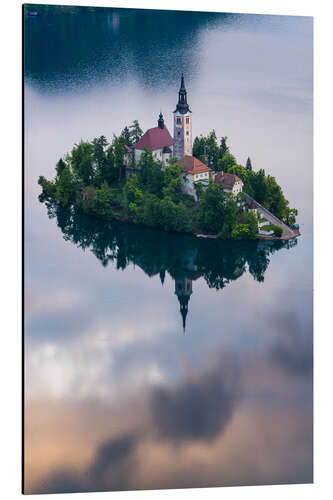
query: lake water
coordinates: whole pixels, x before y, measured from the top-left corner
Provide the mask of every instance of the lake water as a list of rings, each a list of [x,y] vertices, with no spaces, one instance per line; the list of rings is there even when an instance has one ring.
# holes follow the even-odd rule
[[[25,395],[25,490],[30,493],[312,482],[312,56],[312,18],[214,14],[111,10],[39,16],[25,20]],[[170,131],[182,69],[193,115],[193,136],[215,129],[218,136],[226,135],[232,152],[243,165],[250,155],[254,169],[262,168],[277,178],[292,206],[298,208],[301,237],[288,243],[222,242],[204,240],[87,218],[39,202],[38,175],[53,177],[55,162],[77,142],[104,134],[109,138],[137,118],[144,130],[155,125],[161,108]]]

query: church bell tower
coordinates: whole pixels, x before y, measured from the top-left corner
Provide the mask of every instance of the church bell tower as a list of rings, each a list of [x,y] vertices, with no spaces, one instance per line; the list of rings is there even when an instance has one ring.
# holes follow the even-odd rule
[[[184,82],[184,76],[182,72],[181,81],[181,85],[179,91],[178,103],[174,112],[174,156],[180,159],[185,155],[192,155],[192,113],[187,102],[187,93]]]

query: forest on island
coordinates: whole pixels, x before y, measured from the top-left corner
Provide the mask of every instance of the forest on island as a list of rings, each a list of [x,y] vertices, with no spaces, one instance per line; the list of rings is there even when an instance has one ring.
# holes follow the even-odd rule
[[[76,210],[85,214],[110,220],[115,219],[149,227],[178,232],[216,234],[222,239],[256,239],[258,231],[258,219],[256,214],[248,208],[248,202],[241,192],[236,196],[223,191],[223,186],[215,184],[211,179],[206,189],[198,182],[197,187],[198,202],[191,196],[183,193],[181,189],[181,169],[177,162],[177,158],[171,158],[169,165],[165,166],[155,158],[150,150],[146,149],[135,167],[135,173],[126,179],[126,168],[124,162],[125,146],[131,146],[139,140],[143,133],[136,119],[129,127],[125,127],[119,136],[114,135],[110,144],[104,135],[90,142],[81,140],[71,151],[58,161],[55,168],[56,174],[54,180],[47,180],[44,176],[40,176],[38,182],[42,188],[41,202],[48,198],[54,200],[64,207],[72,207]],[[291,209],[274,177],[265,174],[264,170],[254,171],[249,158],[245,167],[238,164],[229,150],[226,136],[222,138],[219,146],[214,130],[207,136],[195,137],[192,154],[216,171],[221,170],[238,175],[244,181],[244,190],[283,221],[290,225],[294,225],[297,209]]]

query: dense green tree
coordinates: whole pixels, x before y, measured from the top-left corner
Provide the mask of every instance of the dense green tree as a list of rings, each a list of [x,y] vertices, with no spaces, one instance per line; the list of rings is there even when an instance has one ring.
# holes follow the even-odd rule
[[[233,230],[237,222],[239,213],[239,209],[235,200],[229,195],[228,203],[226,205],[224,210],[223,219],[221,225],[221,230],[218,236],[222,239],[231,239]]]
[[[229,153],[229,148],[226,143],[227,139],[227,137],[225,136],[221,138],[220,146],[219,151],[219,158],[222,159],[224,154],[227,153]]]
[[[212,182],[211,181],[203,193],[198,207],[197,220],[199,227],[208,232],[216,234],[216,233],[220,232],[224,215],[227,197],[223,190],[223,187]]]
[[[127,180],[123,190],[124,194],[124,198],[125,204],[130,215],[134,215],[136,213],[137,207],[143,203],[144,197],[143,193],[139,186],[138,176],[134,174]]]
[[[128,127],[126,125],[125,128],[122,130],[121,135],[125,140],[125,144],[130,147],[131,145],[132,147],[131,134],[131,133]]]
[[[131,124],[129,128],[131,145],[133,145],[137,142],[138,142],[141,137],[142,137],[143,133],[142,129],[140,127],[138,120],[134,120],[132,124]]]
[[[250,157],[248,157],[246,163],[246,169],[248,170],[252,170],[252,166],[251,162]]]
[[[200,137],[196,137],[194,140],[192,151],[193,156],[201,160],[211,168],[216,171],[218,162],[219,154],[219,148],[217,143],[217,139],[216,134],[214,129],[206,137],[201,135]]]
[[[113,197],[112,192],[106,181],[104,181],[101,186],[101,188],[97,189],[92,199],[92,203],[90,204],[89,211],[92,215],[94,215],[110,219],[113,218],[113,214],[112,207]]]
[[[107,139],[103,135],[98,138],[96,138],[92,141],[93,147],[93,155],[96,167],[95,181],[97,185],[101,185],[106,176],[105,175],[105,168],[106,156],[105,149],[108,144]]]
[[[179,202],[182,196],[181,187],[181,169],[176,163],[166,168],[164,172],[164,186],[162,191],[164,197],[168,197],[175,202]]]
[[[200,137],[195,137],[193,144],[192,151],[193,156],[203,162],[206,163],[207,159],[206,158],[206,138],[201,135]]]
[[[74,172],[78,178],[82,181],[84,185],[92,184],[94,180],[95,175],[94,166],[94,147],[92,143],[81,141],[80,143],[75,145],[71,153],[71,163]]]
[[[163,229],[167,231],[188,232],[190,229],[190,222],[188,214],[185,206],[181,203],[174,203],[169,197],[165,197],[167,198],[162,199],[160,203],[161,208],[162,224]]]
[[[111,144],[107,149],[105,153],[105,159],[103,167],[103,180],[104,180],[110,185],[115,181],[119,179],[119,174],[120,176],[119,168],[116,166],[115,161],[114,147]]]
[[[243,239],[249,240],[257,238],[258,228],[258,223],[257,218],[255,214],[249,211],[250,212],[244,212],[237,223],[233,227],[231,235],[232,239],[242,240]]]
[[[265,170],[261,169],[251,177],[251,185],[254,193],[254,197],[260,204],[265,205],[269,210],[269,207],[265,204],[267,192],[267,184],[265,180]]]
[[[62,172],[66,166],[66,165],[65,161],[61,158],[60,158],[56,165],[57,179],[59,179],[61,175]]]
[[[79,188],[78,184],[76,183],[70,169],[67,165],[64,170],[63,170],[57,183],[56,188],[55,196],[62,206],[68,206],[74,202]]]
[[[214,170],[216,170],[219,156],[219,148],[217,143],[217,139],[216,134],[214,129],[208,136],[207,139],[206,143],[207,149],[207,162],[208,166]]]
[[[121,180],[125,178],[125,166],[124,161],[125,147],[125,140],[123,136],[119,136],[119,137],[114,136],[113,143],[112,142],[113,147],[114,159],[114,168],[115,168],[120,180]]]
[[[289,226],[294,226],[296,222],[296,217],[298,214],[298,210],[294,208],[285,207],[282,217],[283,222],[284,222]]]
[[[142,189],[147,189],[151,193],[161,197],[164,184],[164,175],[162,167],[160,163],[154,159],[152,152],[148,149],[145,149],[141,155],[140,159],[137,166],[138,170],[138,174],[139,184]]]
[[[42,188],[44,195],[48,198],[52,198],[55,196],[56,190],[56,184],[54,181],[50,181],[48,180],[43,176],[39,176],[38,183]]]
[[[237,164],[235,157],[230,153],[229,152],[225,152],[222,158],[218,160],[217,170],[225,171],[226,172],[230,172],[233,167]]]

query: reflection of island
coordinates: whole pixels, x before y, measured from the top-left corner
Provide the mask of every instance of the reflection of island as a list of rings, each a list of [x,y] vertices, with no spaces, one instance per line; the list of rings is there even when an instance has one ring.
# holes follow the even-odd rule
[[[256,281],[264,282],[264,274],[270,262],[269,256],[281,248],[290,248],[298,244],[296,239],[285,241],[274,240],[268,241],[225,241],[196,238],[192,236],[165,232],[117,222],[107,222],[82,215],[70,209],[64,209],[54,203],[46,202],[49,218],[57,218],[57,223],[65,238],[83,249],[89,248],[92,252],[101,262],[103,266],[107,266],[110,261],[114,263],[117,269],[124,269],[132,263],[140,267],[150,278],[159,274],[162,286],[167,272],[175,283],[175,293],[178,298],[184,331],[188,312],[190,298],[193,292],[193,282],[202,276],[210,288],[222,289],[248,271]]]

